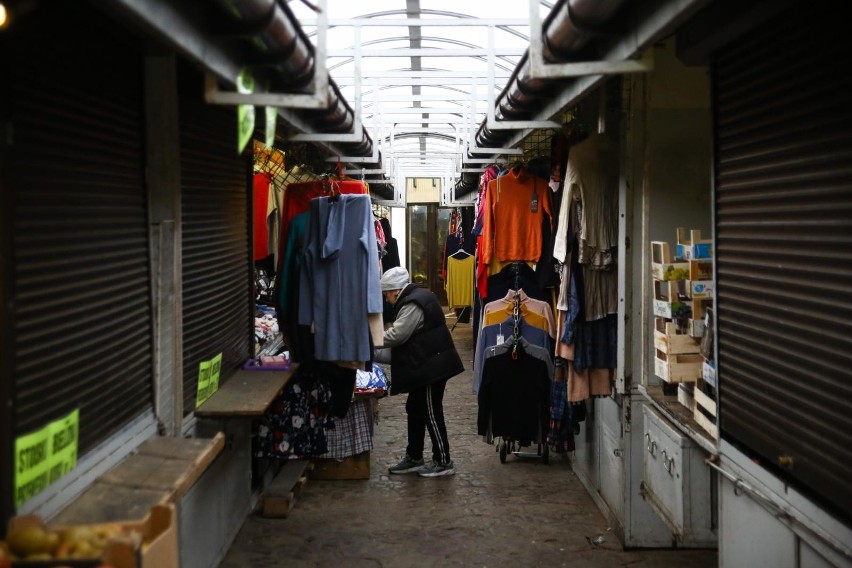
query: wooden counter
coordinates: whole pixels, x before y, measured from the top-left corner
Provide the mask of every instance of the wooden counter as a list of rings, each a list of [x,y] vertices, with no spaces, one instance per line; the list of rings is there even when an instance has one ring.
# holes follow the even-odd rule
[[[203,418],[253,417],[262,416],[272,402],[283,390],[298,368],[299,363],[292,363],[289,369],[285,371],[268,371],[242,370],[238,371],[225,382],[214,394],[195,410],[195,416]]]

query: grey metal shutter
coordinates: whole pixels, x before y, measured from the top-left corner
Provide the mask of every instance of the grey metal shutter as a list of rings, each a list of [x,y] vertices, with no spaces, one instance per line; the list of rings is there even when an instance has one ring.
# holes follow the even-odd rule
[[[852,41],[846,20],[835,15],[836,3],[802,4],[757,29],[718,53],[714,63],[716,130],[716,208],[720,414],[722,437],[740,446],[782,478],[819,499],[840,516],[852,520],[852,103],[852,76],[842,66],[852,59]]]
[[[222,379],[250,356],[253,330],[251,286],[252,272],[250,230],[250,161],[237,153],[237,121],[235,108],[206,105],[201,96],[203,85],[202,78],[187,67],[181,67],[182,98],[179,113],[181,140],[183,291],[184,410],[187,415],[195,409],[199,363],[223,352]]]
[[[42,5],[0,35],[0,55],[4,112],[11,125],[2,184],[12,210],[12,261],[3,268],[13,272],[8,325],[13,326],[12,374],[0,379],[12,382],[14,436],[38,429],[78,407],[80,411],[79,452],[85,453],[152,405],[152,316],[149,281],[147,197],[143,176],[144,136],[142,56],[116,38],[96,15],[61,2]]]

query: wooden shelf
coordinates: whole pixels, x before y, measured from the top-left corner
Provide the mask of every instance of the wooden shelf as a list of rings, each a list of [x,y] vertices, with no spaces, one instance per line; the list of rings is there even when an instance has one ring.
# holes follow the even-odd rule
[[[213,438],[185,438],[155,437],[148,440],[114,467],[98,477],[92,485],[59,514],[53,522],[57,524],[72,525],[122,521],[142,518],[153,505],[178,502],[198,480],[225,447],[225,435],[219,431]]]
[[[292,363],[290,369],[283,371],[254,371],[240,370],[227,381],[207,400],[195,410],[195,416],[205,418],[252,417],[258,417],[263,415],[276,396],[281,393],[298,368],[298,363]]]

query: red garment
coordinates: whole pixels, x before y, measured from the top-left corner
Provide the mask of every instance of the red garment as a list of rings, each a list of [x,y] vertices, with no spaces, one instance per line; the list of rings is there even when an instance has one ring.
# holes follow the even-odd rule
[[[253,258],[255,261],[267,258],[273,251],[269,250],[269,238],[267,219],[267,215],[269,203],[269,188],[271,181],[271,174],[267,173],[255,173],[253,180]]]

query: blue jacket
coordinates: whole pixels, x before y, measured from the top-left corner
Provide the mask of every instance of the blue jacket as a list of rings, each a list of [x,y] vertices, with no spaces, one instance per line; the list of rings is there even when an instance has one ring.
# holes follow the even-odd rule
[[[368,318],[368,314],[381,314],[383,310],[378,253],[370,197],[366,195],[342,194],[335,202],[324,196],[312,199],[300,276],[300,300],[298,321],[302,325],[314,325],[315,359],[326,361],[369,361],[372,357],[372,346]]]

